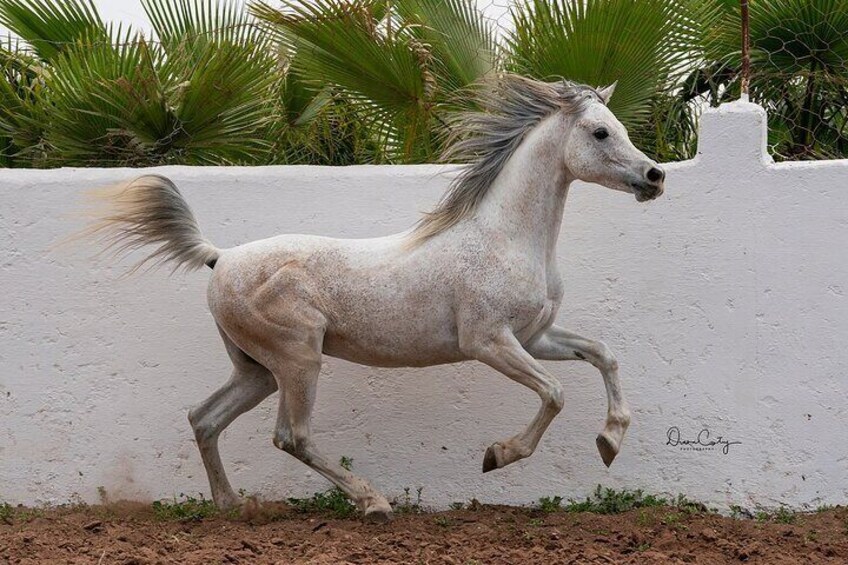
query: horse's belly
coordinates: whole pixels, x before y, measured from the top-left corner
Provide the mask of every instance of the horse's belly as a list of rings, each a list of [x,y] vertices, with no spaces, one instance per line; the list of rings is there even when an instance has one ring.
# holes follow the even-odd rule
[[[456,362],[466,359],[459,350],[457,338],[448,331],[439,330],[423,332],[418,328],[414,328],[420,331],[409,331],[413,328],[382,328],[376,329],[372,327],[368,330],[367,335],[349,332],[340,332],[329,329],[324,338],[323,351],[326,355],[365,365],[385,367],[424,366]]]

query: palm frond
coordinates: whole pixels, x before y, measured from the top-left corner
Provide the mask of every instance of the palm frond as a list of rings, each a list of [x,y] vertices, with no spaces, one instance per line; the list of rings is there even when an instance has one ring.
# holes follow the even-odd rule
[[[0,23],[24,40],[41,59],[49,61],[55,58],[67,48],[83,37],[96,41],[109,42],[109,37],[106,28],[92,0],[0,0]]]
[[[468,0],[397,0],[395,6],[410,34],[429,47],[430,52],[439,67],[440,88],[450,92],[466,87],[495,71],[497,52],[492,26],[483,16],[475,2]]]
[[[688,1],[681,0],[523,0],[512,10],[515,30],[506,38],[510,50],[508,66],[512,71],[544,79],[564,78],[594,86],[603,86],[619,81],[610,105],[621,121],[630,126],[648,121],[651,113],[650,100],[666,87],[672,74],[684,72],[692,58],[692,50],[688,47],[695,41]]]

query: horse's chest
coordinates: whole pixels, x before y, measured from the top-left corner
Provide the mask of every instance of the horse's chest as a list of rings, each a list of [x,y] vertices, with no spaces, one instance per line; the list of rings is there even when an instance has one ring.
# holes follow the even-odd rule
[[[513,295],[510,306],[510,324],[517,338],[522,342],[529,340],[539,332],[550,326],[558,311],[562,296],[561,285],[558,278],[532,289],[526,289],[526,293],[522,295]]]

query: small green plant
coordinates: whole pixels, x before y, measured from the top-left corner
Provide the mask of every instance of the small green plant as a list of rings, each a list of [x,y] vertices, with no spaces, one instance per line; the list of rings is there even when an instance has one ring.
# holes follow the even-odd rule
[[[757,510],[754,514],[754,519],[759,522],[765,522],[769,521],[770,516],[768,512],[764,510]]]
[[[463,502],[452,502],[450,505],[451,510],[455,511],[459,511],[464,509],[465,505]]]
[[[349,457],[345,456],[342,456],[339,463],[341,467],[348,471],[352,470],[353,463],[353,459]]]
[[[555,496],[551,497],[543,497],[539,499],[539,509],[544,512],[549,513],[560,511],[562,508],[561,503],[562,505],[563,498],[559,496]]]
[[[730,513],[731,518],[735,519],[739,519],[751,517],[750,513],[740,505],[730,505],[731,515]]]
[[[640,508],[664,506],[668,505],[667,499],[653,495],[646,495],[640,490],[630,491],[626,490],[618,491],[598,485],[592,497],[587,497],[585,501],[579,502],[571,500],[563,509],[568,512],[588,512],[602,514],[617,514]]]
[[[679,493],[673,505],[681,511],[687,514],[694,514],[711,513],[710,509],[704,504],[700,502],[688,499],[685,495]]]
[[[15,515],[15,510],[10,504],[3,502],[5,503],[0,504],[0,522],[11,524],[13,519]]]
[[[472,498],[468,503],[465,508],[472,511],[478,511],[482,509],[483,508],[483,504],[479,502],[476,498]]]
[[[544,523],[543,519],[537,518],[533,518],[528,521],[528,525],[532,527],[539,527],[543,525]]]
[[[193,521],[198,521],[217,515],[217,510],[212,500],[205,499],[201,493],[198,499],[184,494],[180,494],[180,498],[174,497],[173,502],[165,500],[161,501],[155,501],[152,506],[156,518],[162,520]]]
[[[789,509],[783,506],[782,506],[774,512],[773,517],[774,521],[783,524],[791,525],[796,523],[797,519],[797,514]]]
[[[643,527],[646,526],[653,525],[654,521],[653,517],[643,509],[639,511],[636,520],[636,524]]]
[[[328,513],[337,518],[348,518],[355,514],[357,508],[338,487],[334,487],[323,492],[315,492],[311,498],[289,498],[288,501],[297,511],[305,513],[310,512]]]
[[[421,506],[421,499],[423,487],[418,487],[416,490],[416,497],[414,501],[412,499],[409,487],[404,487],[404,496],[402,500],[395,500],[393,504],[393,508],[395,512],[400,514],[407,513],[419,513],[422,511]]]
[[[679,530],[685,530],[689,528],[682,521],[684,514],[676,512],[671,513],[667,514],[662,518],[662,524],[674,529]]]
[[[434,523],[438,526],[443,528],[447,528],[453,525],[451,520],[445,516],[436,516],[434,519]]]

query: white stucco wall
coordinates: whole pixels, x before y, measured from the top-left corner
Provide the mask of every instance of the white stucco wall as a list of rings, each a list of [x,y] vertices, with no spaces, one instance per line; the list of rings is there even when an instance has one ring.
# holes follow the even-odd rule
[[[329,454],[352,456],[355,468],[391,496],[423,486],[423,504],[439,507],[475,497],[484,502],[529,503],[544,495],[585,496],[598,484],[686,495],[718,507],[786,504],[797,508],[848,502],[848,296],[848,161],[773,165],[763,153],[764,117],[757,107],[737,103],[705,115],[698,158],[669,166],[666,197],[642,206],[626,195],[590,185],[574,186],[567,205],[558,253],[567,291],[559,322],[586,335],[607,341],[616,353],[635,418],[622,454],[608,471],[593,446],[606,410],[602,381],[595,369],[580,363],[549,363],[564,384],[568,402],[532,458],[483,476],[480,470],[485,447],[520,430],[537,410],[535,395],[476,362],[428,369],[374,369],[328,359],[321,378],[314,426],[317,441]],[[205,304],[206,271],[169,278],[164,271],[118,280],[124,266],[90,260],[91,247],[50,250],[52,244],[82,225],[73,215],[83,189],[135,176],[137,170],[0,171],[0,500],[28,504],[63,502],[76,497],[95,502],[101,485],[113,497],[148,499],[207,491],[203,469],[185,416],[189,406],[211,393],[229,376],[228,362]],[[405,228],[442,193],[448,179],[437,166],[377,167],[165,168],[185,193],[208,237],[223,247],[285,231],[354,237],[382,235]],[[308,495],[327,483],[271,444],[275,397],[233,424],[223,437],[222,450],[235,487],[271,498]],[[667,431],[674,425],[690,440],[702,430],[742,444],[699,452],[667,445]]]

